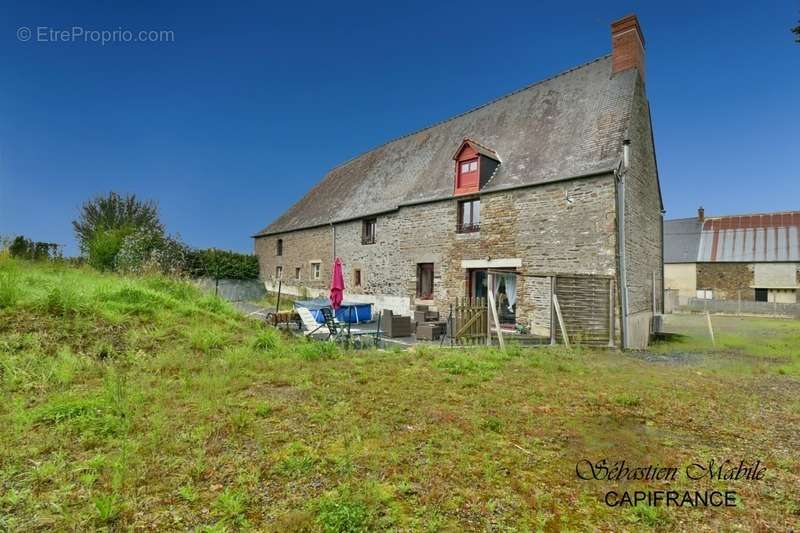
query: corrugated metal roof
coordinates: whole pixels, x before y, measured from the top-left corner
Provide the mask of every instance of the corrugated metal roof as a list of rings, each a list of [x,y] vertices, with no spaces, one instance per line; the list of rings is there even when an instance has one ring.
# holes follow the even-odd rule
[[[696,262],[765,262],[800,261],[800,211],[761,214],[709,217],[704,220],[701,227],[698,219],[684,219],[665,222],[665,263],[686,262],[687,253],[681,254],[681,249],[691,254],[691,244],[696,238],[697,242]],[[695,221],[694,228],[689,221]]]

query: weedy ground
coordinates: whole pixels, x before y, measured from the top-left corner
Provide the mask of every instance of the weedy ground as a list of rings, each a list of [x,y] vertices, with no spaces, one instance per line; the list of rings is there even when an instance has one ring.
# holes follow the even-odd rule
[[[52,264],[5,261],[0,268],[0,530],[273,530],[277,531],[458,530],[787,530],[800,524],[800,387],[799,322],[758,319],[719,319],[716,349],[709,345],[698,317],[675,317],[685,335],[663,341],[647,354],[552,348],[495,350],[344,351],[331,344],[290,339],[255,321],[241,317],[224,302],[201,294],[187,283],[159,277],[125,278]],[[575,477],[576,462],[624,459],[630,464],[680,466],[709,459],[760,460],[767,465],[765,481],[661,483],[582,481]],[[711,487],[736,490],[740,504],[730,509],[609,508],[601,499],[607,491],[639,488],[704,490]]]

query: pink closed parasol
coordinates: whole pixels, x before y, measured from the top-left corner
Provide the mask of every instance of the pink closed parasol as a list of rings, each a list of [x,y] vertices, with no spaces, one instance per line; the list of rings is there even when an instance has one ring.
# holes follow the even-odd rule
[[[342,263],[338,256],[335,260],[332,274],[329,298],[334,311],[338,310],[341,306],[343,299],[343,293],[345,286],[342,268]]]

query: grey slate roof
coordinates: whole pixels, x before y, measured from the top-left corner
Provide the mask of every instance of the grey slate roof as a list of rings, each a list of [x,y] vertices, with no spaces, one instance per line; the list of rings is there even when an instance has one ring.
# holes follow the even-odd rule
[[[453,197],[454,164],[451,156],[465,138],[474,139],[495,151],[502,163],[481,192],[489,192],[544,183],[612,170],[617,164],[628,120],[637,77],[635,68],[611,76],[611,59],[608,55],[507,95],[467,112],[384,144],[334,168],[300,200],[255,236],[259,236],[328,224],[394,210],[404,205]]]
[[[684,219],[664,220],[664,263],[684,263],[697,261],[702,223],[696,218],[688,218]]]

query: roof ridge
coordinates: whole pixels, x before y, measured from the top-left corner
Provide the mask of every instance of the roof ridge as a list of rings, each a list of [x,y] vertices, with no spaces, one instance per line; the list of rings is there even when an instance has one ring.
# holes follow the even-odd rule
[[[762,212],[744,213],[740,214],[724,215],[719,215],[705,216],[704,219],[705,220],[727,218],[742,217],[759,216],[772,216],[790,214],[800,214],[800,210],[788,210],[786,211]]]
[[[611,53],[608,53],[596,58],[582,63],[576,66],[535,82],[529,84],[523,87],[495,98],[485,103],[444,119],[435,122],[427,126],[417,129],[405,134],[395,137],[360,153],[342,162],[331,167],[323,176],[323,181],[326,176],[335,170],[344,166],[369,153],[384,147],[395,142],[433,128],[451,121],[476,111],[544,83],[568,74],[572,72],[611,57]]]

